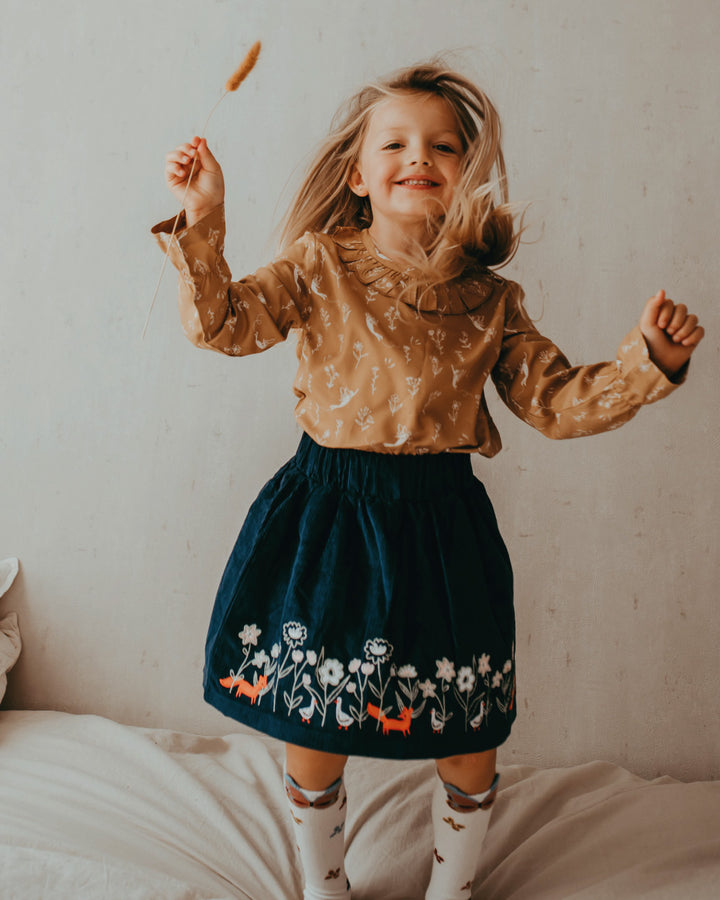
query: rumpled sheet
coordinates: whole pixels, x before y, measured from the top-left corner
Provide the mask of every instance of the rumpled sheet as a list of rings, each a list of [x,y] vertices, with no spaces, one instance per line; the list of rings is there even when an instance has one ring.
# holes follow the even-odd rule
[[[232,900],[289,900],[302,897],[300,874],[281,779],[282,746],[267,738],[242,734],[219,738],[123,726],[103,718],[55,712],[0,712],[0,897],[4,900]],[[609,763],[595,762],[564,769],[542,769],[520,766],[501,767],[501,784],[474,891],[475,900],[571,898],[594,900],[625,898],[720,898],[720,782],[684,784],[667,777],[649,782]],[[430,869],[432,835],[429,813],[434,764],[354,759],[348,765],[347,869],[355,900],[421,900]]]

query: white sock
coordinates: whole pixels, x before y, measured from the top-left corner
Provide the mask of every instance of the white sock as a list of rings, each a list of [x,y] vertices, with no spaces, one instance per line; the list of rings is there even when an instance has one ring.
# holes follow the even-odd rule
[[[310,791],[302,788],[285,772],[285,784],[297,843],[305,877],[304,900],[336,900],[340,898],[350,898],[350,888],[344,865],[344,832],[347,796],[342,778],[323,791]],[[287,787],[297,791],[309,801],[314,802],[332,792],[337,792],[337,796],[332,804],[324,808],[298,806],[291,797]]]
[[[497,775],[489,791],[473,795],[467,795],[450,785],[446,786],[467,806],[474,807],[471,811],[457,810],[450,805],[448,790],[438,776],[432,800],[432,816],[435,844],[431,879],[424,900],[469,900],[480,856],[481,847],[490,821],[491,805],[484,809],[476,805],[490,799],[490,805],[494,799],[498,779]]]

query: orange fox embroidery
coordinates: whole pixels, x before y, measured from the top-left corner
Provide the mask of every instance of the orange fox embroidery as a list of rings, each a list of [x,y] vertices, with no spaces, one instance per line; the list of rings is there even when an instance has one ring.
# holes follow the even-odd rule
[[[242,679],[236,682],[231,675],[226,678],[220,679],[220,683],[223,687],[231,689],[237,684],[236,697],[246,695],[251,698],[251,705],[253,705],[262,691],[267,685],[267,675],[261,675],[255,685],[251,685],[249,681]]]
[[[413,708],[404,708],[398,718],[388,718],[381,712],[380,708],[368,702],[367,707],[368,713],[382,723],[382,731],[383,735],[387,735],[391,731],[401,731],[406,737],[410,732]]]

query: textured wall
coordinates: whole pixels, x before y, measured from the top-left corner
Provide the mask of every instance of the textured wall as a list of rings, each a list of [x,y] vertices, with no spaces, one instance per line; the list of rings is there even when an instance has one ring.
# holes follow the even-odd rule
[[[10,704],[104,714],[126,722],[220,733],[233,725],[202,704],[200,684],[204,633],[217,581],[246,509],[263,481],[292,453],[299,437],[292,416],[293,346],[240,362],[195,350],[182,336],[175,313],[175,273],[167,272],[145,342],[139,337],[162,260],[147,229],[177,209],[163,182],[164,153],[198,130],[244,50],[258,37],[265,46],[253,78],[215,112],[207,137],[226,169],[229,222],[228,255],[237,276],[271,257],[276,224],[307,154],[324,133],[339,100],[368,78],[441,51],[485,86],[503,113],[512,197],[529,205],[527,243],[507,272],[525,284],[530,312],[575,362],[608,358],[658,286],[696,306],[710,331],[684,388],[612,435],[557,444],[538,436],[490,398],[506,444],[498,458],[475,463],[494,500],[516,567],[520,717],[501,761],[552,765],[605,757],[649,776],[664,771],[687,779],[717,777],[720,754],[719,690],[717,390],[710,373],[718,342],[717,61],[720,15],[714,0],[534,0],[424,0],[187,2],[2,0],[3,219],[0,343],[0,556],[20,556],[23,571],[2,607],[19,611],[26,649],[10,683]]]

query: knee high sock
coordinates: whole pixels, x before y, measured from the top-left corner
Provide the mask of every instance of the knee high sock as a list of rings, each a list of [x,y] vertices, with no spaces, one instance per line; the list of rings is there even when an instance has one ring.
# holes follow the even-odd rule
[[[469,796],[451,785],[444,785],[439,776],[436,782],[432,802],[432,816],[435,845],[431,879],[424,900],[469,900],[483,841],[488,828],[497,782],[497,776],[489,791]],[[465,807],[467,811],[453,808],[449,802]]]
[[[350,887],[344,868],[344,830],[347,799],[342,777],[323,791],[310,791],[302,788],[285,772],[284,777],[296,841],[299,849],[305,878],[303,900],[337,900],[341,898],[350,898]],[[320,806],[299,806],[296,801],[302,798],[313,805],[319,801]],[[328,806],[323,804],[329,800],[333,800]]]

